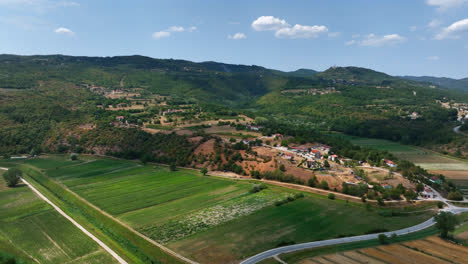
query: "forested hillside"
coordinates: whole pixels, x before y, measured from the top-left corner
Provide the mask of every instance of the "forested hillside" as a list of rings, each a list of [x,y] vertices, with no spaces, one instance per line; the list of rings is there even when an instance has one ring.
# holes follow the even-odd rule
[[[467,102],[466,95],[445,89],[432,88],[427,84],[401,79],[367,69],[352,67],[333,67],[321,73],[304,69],[287,73],[256,66],[234,65],[212,62],[197,63],[180,60],[164,60],[138,56],[114,57],[77,57],[57,55],[37,56],[0,55],[0,154],[7,154],[66,150],[70,143],[67,139],[76,128],[85,124],[103,129],[101,135],[93,135],[93,142],[80,141],[82,146],[113,144],[117,146],[124,143],[111,138],[122,133],[101,128],[115,119],[116,114],[125,115],[138,126],[153,114],[170,109],[171,105],[190,105],[191,109],[204,109],[203,116],[215,111],[217,115],[232,115],[237,112],[246,114],[259,124],[271,121],[283,124],[298,124],[314,131],[338,131],[350,134],[390,139],[410,144],[446,143],[452,140],[451,129],[456,118],[456,110],[442,108],[439,102],[448,102],[455,99],[461,102]],[[130,107],[124,111],[104,111],[113,106],[130,104],[128,98],[112,97],[113,93],[132,90],[134,100],[141,100],[139,111]],[[144,135],[125,135],[126,140],[134,138],[138,143]],[[148,105],[149,99],[155,101],[154,105]],[[160,98],[171,98],[163,103]],[[87,132],[88,137],[96,132]],[[410,117],[415,111],[418,116]],[[109,96],[103,96],[104,89]]]

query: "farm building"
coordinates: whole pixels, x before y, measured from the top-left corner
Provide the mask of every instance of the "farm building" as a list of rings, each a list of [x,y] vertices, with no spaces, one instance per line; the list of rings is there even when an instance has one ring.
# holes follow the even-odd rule
[[[384,163],[388,166],[394,168],[398,166],[392,161],[387,159],[383,159]]]
[[[335,161],[338,159],[338,155],[334,154],[332,156],[331,154],[328,158],[330,159],[328,160]]]
[[[314,158],[319,159],[321,158],[321,154],[319,150],[313,149],[312,151],[311,149],[310,156],[311,154]]]
[[[432,190],[426,187],[425,186],[425,190],[424,191],[420,193],[420,196],[427,199],[428,198],[430,199],[435,197],[435,196]]]

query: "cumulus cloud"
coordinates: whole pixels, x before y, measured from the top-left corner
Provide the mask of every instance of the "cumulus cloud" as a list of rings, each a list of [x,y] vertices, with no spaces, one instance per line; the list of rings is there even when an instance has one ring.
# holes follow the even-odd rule
[[[272,16],[262,16],[253,21],[252,24],[252,28],[257,31],[266,31],[271,30],[275,31],[280,29],[285,28],[290,26],[286,21]]]
[[[154,39],[158,39],[170,37],[173,34],[171,33],[182,32],[192,32],[198,29],[194,26],[186,28],[185,28],[181,26],[172,26],[167,29],[162,31],[155,32],[152,34],[152,38]]]
[[[160,32],[155,32],[152,34],[152,38],[155,39],[159,39],[168,37],[172,34],[170,32],[164,31],[158,31]]]
[[[251,25],[254,30],[259,31],[275,31],[275,37],[280,38],[289,38],[293,39],[304,38],[317,38],[320,34],[328,32],[328,28],[325,26],[312,25],[314,26],[295,24],[297,25],[292,26],[283,19],[278,18],[271,16],[262,16],[253,21]],[[338,34],[337,32],[332,34]]]
[[[332,37],[330,38],[334,37],[337,37],[341,35],[341,32],[330,32],[329,34],[328,32],[328,37]]]
[[[75,33],[71,30],[67,28],[62,27],[58,27],[60,28],[57,28],[54,32],[58,34],[71,35],[75,35]]]
[[[426,58],[427,60],[436,61],[440,59],[439,56],[430,56]]]
[[[345,41],[345,45],[351,45],[356,44],[362,46],[370,46],[377,47],[393,45],[399,44],[405,42],[407,39],[404,37],[397,34],[391,34],[382,36],[378,36],[374,34],[370,34],[365,36],[361,39],[359,40],[353,40],[346,42]]]
[[[236,40],[245,39],[248,37],[243,33],[236,33],[233,35],[228,35],[228,38],[231,39]]]
[[[442,31],[435,36],[435,39],[440,40],[448,38],[458,38],[460,37],[460,33],[468,31],[468,18],[466,19],[460,20],[454,23],[447,27],[442,29]]]
[[[435,6],[439,8],[438,9],[442,11],[452,8],[461,6],[467,3],[468,3],[468,0],[426,0],[426,3],[431,6]]]
[[[276,31],[275,36],[278,38],[289,38],[293,39],[300,38],[315,38],[319,36],[320,34],[328,32],[328,28],[324,26],[305,26],[297,24],[292,27],[288,27],[280,29]]]

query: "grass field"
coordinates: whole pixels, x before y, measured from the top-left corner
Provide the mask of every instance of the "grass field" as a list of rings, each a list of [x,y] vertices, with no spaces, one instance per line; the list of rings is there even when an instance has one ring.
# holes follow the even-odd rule
[[[2,178],[0,178],[0,251],[6,252],[19,258],[31,263],[115,263],[115,260],[109,255],[93,241],[58,213],[51,207],[35,195],[28,187],[24,185],[13,188],[8,188]]]
[[[135,162],[100,158],[88,158],[73,162],[59,156],[43,159],[37,158],[32,160],[22,161],[42,170],[53,179],[63,184],[82,197],[151,238],[167,245],[182,255],[204,263],[224,263],[237,260],[284,243],[294,243],[367,233],[382,230],[391,230],[398,229],[422,222],[431,216],[432,212],[398,214],[392,218],[378,212],[391,209],[372,208],[370,211],[361,205],[338,200],[333,201],[317,195],[307,194],[305,197],[281,206],[273,206],[274,202],[298,192],[275,186],[270,186],[265,190],[253,194],[249,193],[253,183],[206,176],[202,176],[198,171],[186,170],[170,171],[165,167],[150,165],[144,166]]]

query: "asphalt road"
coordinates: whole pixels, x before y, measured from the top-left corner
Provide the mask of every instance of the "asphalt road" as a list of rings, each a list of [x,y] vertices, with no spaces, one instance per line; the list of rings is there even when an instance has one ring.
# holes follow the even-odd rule
[[[380,233],[349,237],[318,241],[304,243],[281,247],[262,252],[247,259],[241,262],[241,264],[253,264],[272,257],[276,257],[280,254],[288,253],[300,250],[339,244],[362,241],[374,239],[377,239],[380,234],[384,234],[390,236],[393,234],[402,235],[419,231],[427,228],[435,224],[434,217],[422,223],[411,227],[410,227],[394,231]],[[442,210],[447,211],[456,214],[464,212],[468,212],[468,208],[462,207],[457,207],[452,205],[448,203],[446,199],[441,196],[438,192],[433,189],[433,191],[437,194],[438,200],[439,200],[447,204],[447,207]]]

